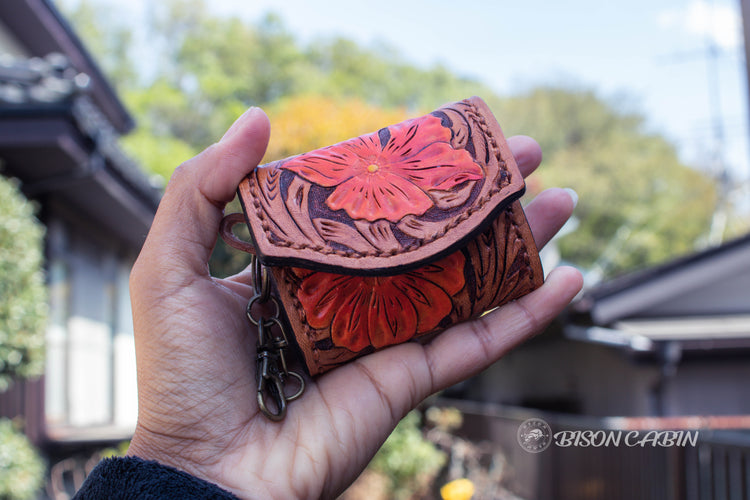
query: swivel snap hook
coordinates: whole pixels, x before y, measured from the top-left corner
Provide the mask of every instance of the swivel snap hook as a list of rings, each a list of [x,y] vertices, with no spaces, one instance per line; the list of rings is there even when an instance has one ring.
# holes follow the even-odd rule
[[[251,274],[254,288],[256,293],[249,301],[246,308],[246,313],[250,323],[258,328],[257,356],[256,363],[257,399],[258,407],[265,416],[273,421],[281,421],[287,413],[287,403],[300,397],[306,388],[304,378],[298,373],[288,371],[285,352],[289,345],[286,329],[280,318],[281,307],[277,298],[270,294],[270,284],[269,271],[256,259],[252,259]],[[297,380],[299,389],[288,398],[285,393],[285,385],[290,377]],[[270,315],[263,313],[264,307],[253,307],[256,305],[261,306],[272,301],[275,311]]]
[[[284,419],[287,411],[287,400],[283,391],[283,382],[279,376],[274,376],[270,377],[259,377],[257,396],[257,400],[259,408],[266,417],[273,421],[280,421]],[[266,402],[266,393],[271,397],[276,407],[275,411],[270,408]]]

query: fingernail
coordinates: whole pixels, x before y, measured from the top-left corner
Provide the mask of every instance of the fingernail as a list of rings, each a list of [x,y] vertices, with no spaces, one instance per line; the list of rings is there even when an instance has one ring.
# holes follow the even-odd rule
[[[564,188],[564,189],[569,195],[573,202],[573,207],[575,208],[576,207],[578,203],[579,197],[576,191],[571,188]]]
[[[250,107],[239,117],[235,121],[225,133],[219,142],[229,139],[236,134],[239,129],[241,129],[242,125],[254,111],[258,109],[257,107]]]

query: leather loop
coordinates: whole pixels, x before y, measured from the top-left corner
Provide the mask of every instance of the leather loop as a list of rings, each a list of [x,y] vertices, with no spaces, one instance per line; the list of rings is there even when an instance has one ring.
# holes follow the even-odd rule
[[[243,213],[232,213],[225,216],[220,223],[219,233],[226,244],[236,249],[255,255],[256,251],[254,245],[250,242],[245,241],[240,239],[233,233],[232,229],[236,224],[245,223],[245,219]]]

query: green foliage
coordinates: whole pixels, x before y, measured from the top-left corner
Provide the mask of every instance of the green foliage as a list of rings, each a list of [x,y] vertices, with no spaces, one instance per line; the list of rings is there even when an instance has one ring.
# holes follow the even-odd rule
[[[166,183],[177,165],[195,156],[198,152],[185,142],[167,135],[159,137],[142,127],[122,139],[122,145],[125,151],[148,171],[156,175]]]
[[[524,95],[495,101],[493,106],[507,133],[532,135],[542,146],[545,160],[537,175],[541,182],[532,191],[554,186],[572,187],[581,197],[575,213],[580,222],[578,230],[559,241],[563,258],[583,268],[598,267],[605,276],[654,264],[691,251],[707,230],[716,198],[716,187],[709,177],[680,163],[673,146],[663,138],[644,130],[642,116],[618,109],[618,104],[601,99],[593,91],[558,88],[538,88]]]
[[[419,68],[400,59],[396,50],[386,46],[382,46],[369,49],[361,47],[349,40],[338,38],[316,42],[306,52],[307,58],[322,76],[313,80],[306,90],[328,96],[359,97],[371,104],[386,107],[406,107],[412,110],[429,111],[442,104],[474,95],[488,95],[492,93],[487,87],[474,80],[458,77],[441,65],[425,69]]]
[[[99,453],[102,459],[106,458],[119,457],[125,456],[130,445],[130,441],[123,441],[115,446],[104,449]]]
[[[42,272],[44,227],[35,219],[33,206],[21,194],[14,183],[0,176],[0,263],[0,391],[7,389],[14,376],[27,377],[41,374],[44,366],[44,331],[47,315],[47,295]]]
[[[24,500],[36,498],[38,492],[43,485],[45,470],[45,464],[27,438],[16,429],[12,421],[7,419],[0,419],[0,500]]]
[[[487,95],[490,91],[478,82],[457,77],[441,66],[421,69],[399,59],[395,50],[384,46],[364,48],[349,40],[338,38],[320,40],[308,46],[299,44],[277,16],[270,14],[254,25],[235,17],[223,17],[212,14],[203,0],[170,0],[155,5],[149,58],[156,62],[157,70],[148,84],[127,79],[126,100],[145,133],[130,141],[131,150],[136,152],[149,133],[164,141],[168,135],[200,151],[218,139],[239,114],[251,105],[267,106],[280,98],[302,94],[312,94],[336,99],[357,98],[371,105],[387,108],[407,108],[411,110],[429,110],[443,103],[475,94]],[[127,28],[102,12],[100,17],[110,29],[104,30],[90,11],[93,7],[87,1],[82,2],[83,7],[70,12],[71,18],[110,76],[135,64],[112,58],[109,52],[118,42],[110,39]],[[144,144],[144,151],[154,150],[152,145]],[[148,158],[146,154],[135,153],[138,158]]]
[[[97,60],[106,70],[110,80],[118,90],[126,89],[135,84],[137,77],[137,72],[131,61],[130,49],[133,44],[133,37],[132,30],[120,24],[114,11],[102,8],[88,0],[81,0],[68,14],[75,22],[77,32],[87,43],[91,42],[96,43],[95,51],[97,55]]]
[[[446,455],[424,437],[420,428],[420,413],[415,410],[410,413],[400,422],[370,463],[369,467],[389,478],[391,482],[391,489],[395,498],[407,498],[420,489],[434,478],[446,461]]]
[[[306,45],[298,42],[277,16],[269,15],[257,23],[213,14],[205,0],[170,0],[155,4],[151,44],[156,70],[147,84],[137,79],[121,79],[130,84],[124,98],[136,117],[140,128],[125,141],[126,148],[152,172],[168,178],[174,167],[220,138],[231,123],[251,104],[266,108],[273,119],[269,160],[318,146],[329,137],[352,137],[381,117],[424,113],[443,103],[477,94],[487,100],[508,135],[520,133],[536,137],[545,153],[545,162],[528,187],[532,196],[545,186],[573,187],[581,197],[575,213],[581,223],[577,231],[559,242],[563,259],[584,268],[597,267],[605,276],[656,263],[692,250],[707,230],[716,199],[715,184],[704,175],[680,163],[673,146],[663,138],[645,130],[643,116],[624,107],[623,101],[606,100],[586,88],[537,87],[521,95],[501,98],[476,80],[457,77],[444,67],[419,68],[401,59],[394,49],[384,46],[364,47],[344,38],[325,38]],[[85,36],[95,37],[87,41],[102,58],[112,48],[116,57],[104,57],[105,67],[115,73],[134,66],[118,47],[123,25],[106,26],[113,18],[101,15],[105,26],[85,27],[97,21],[82,7],[74,19]],[[364,113],[347,113],[354,105],[385,110],[368,118]],[[340,117],[334,126],[322,124],[330,114]],[[346,136],[344,130],[358,131]]]

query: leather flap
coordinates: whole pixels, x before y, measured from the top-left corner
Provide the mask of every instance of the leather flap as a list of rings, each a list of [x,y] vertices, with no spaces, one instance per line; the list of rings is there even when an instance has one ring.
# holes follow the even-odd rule
[[[374,275],[395,274],[420,266],[455,251],[488,226],[500,211],[523,194],[524,182],[499,126],[486,104],[478,96],[440,108],[428,115],[384,128],[376,132],[308,153],[259,166],[240,183],[239,194],[258,255],[265,265],[286,265],[346,274]]]

